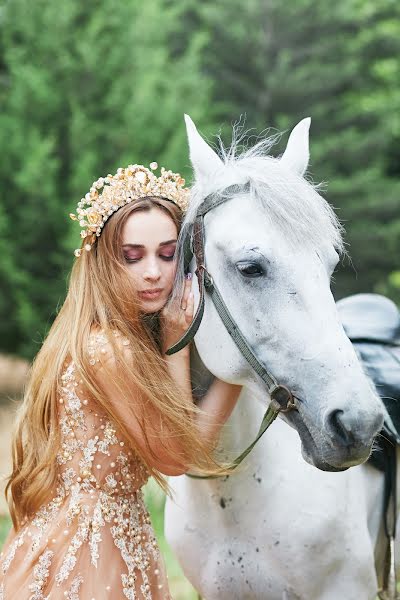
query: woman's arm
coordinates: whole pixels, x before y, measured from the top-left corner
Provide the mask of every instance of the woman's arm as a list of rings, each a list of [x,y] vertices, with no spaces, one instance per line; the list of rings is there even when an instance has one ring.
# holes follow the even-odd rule
[[[231,414],[235,406],[243,386],[228,383],[216,378],[211,385],[207,392],[196,405],[207,414],[203,414],[196,415],[196,423],[203,438],[209,444],[214,448],[218,440],[221,429]]]
[[[229,417],[235,406],[241,390],[242,386],[224,382],[216,378],[213,382],[205,395],[196,404],[206,414],[195,414],[195,421],[202,439],[212,447],[216,445],[222,427]],[[169,314],[167,310],[163,314],[164,321],[163,352],[174,344],[189,326],[193,318],[193,295],[191,291],[191,282],[189,279],[186,283],[181,305],[181,314]],[[190,362],[190,350],[188,345],[178,352],[170,356],[164,354],[171,377],[182,390],[183,397],[193,401],[191,385]]]
[[[196,404],[205,414],[196,414],[194,418],[200,434],[204,441],[215,447],[222,427],[229,417],[235,406],[241,390],[243,386],[231,384],[215,378],[215,379],[206,393]],[[190,371],[190,349],[187,347],[172,356],[165,356],[171,376],[182,390],[182,397],[192,398]]]
[[[176,457],[182,454],[181,446],[179,439],[169,427],[156,408],[148,403],[144,403],[142,395],[139,389],[133,389],[119,375],[119,366],[117,362],[111,344],[102,347],[103,353],[98,354],[99,361],[97,365],[95,375],[98,385],[113,411],[124,425],[130,437],[135,443],[141,455],[149,465],[165,475],[180,475],[188,471],[183,461],[177,461]],[[134,364],[134,359],[130,351],[130,347],[122,344],[119,337],[116,341],[120,352],[124,354],[127,362]],[[145,422],[145,431],[142,429]]]

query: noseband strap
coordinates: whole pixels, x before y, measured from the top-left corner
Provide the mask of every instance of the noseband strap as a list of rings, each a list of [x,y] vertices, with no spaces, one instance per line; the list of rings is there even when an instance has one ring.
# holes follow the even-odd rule
[[[252,350],[230,313],[211,275],[207,270],[205,264],[205,244],[204,217],[211,209],[224,203],[230,198],[232,193],[245,192],[249,191],[249,182],[243,186],[235,185],[225,189],[222,195],[216,199],[214,195],[207,196],[199,208],[193,225],[192,236],[193,253],[197,264],[196,272],[200,294],[198,306],[190,327],[176,344],[167,350],[166,354],[171,355],[179,351],[192,341],[200,325],[204,313],[205,293],[209,295],[225,327],[242,355],[267,386],[271,401],[265,414],[256,438],[248,448],[229,465],[228,470],[233,471],[248,454],[269,426],[280,412],[287,412],[296,408],[295,399],[291,391],[284,386],[279,384],[272,374],[264,367]],[[219,476],[205,476],[188,474],[188,476],[199,479],[214,478]],[[188,248],[188,237],[184,242],[184,247]]]

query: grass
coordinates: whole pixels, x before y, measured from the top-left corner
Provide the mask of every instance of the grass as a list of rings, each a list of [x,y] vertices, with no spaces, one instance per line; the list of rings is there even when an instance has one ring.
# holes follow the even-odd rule
[[[197,600],[198,596],[194,589],[185,577],[164,536],[164,513],[165,495],[154,480],[150,480],[144,489],[146,505],[149,510],[154,530],[156,534],[160,547],[161,552],[164,558],[166,564],[170,585],[171,595],[174,600]]]
[[[184,576],[180,567],[165,539],[163,532],[164,520],[164,509],[165,497],[162,491],[154,481],[150,480],[144,489],[146,504],[150,513],[153,526],[159,543],[160,549],[165,561],[168,573],[171,595],[174,600],[197,600],[197,594],[193,588]],[[0,551],[11,525],[11,519],[7,516],[0,516]]]
[[[7,516],[0,516],[0,551],[11,525],[11,519]]]

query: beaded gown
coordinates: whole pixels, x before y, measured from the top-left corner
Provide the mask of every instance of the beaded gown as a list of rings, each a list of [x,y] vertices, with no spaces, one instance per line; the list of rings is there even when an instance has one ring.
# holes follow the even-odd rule
[[[170,600],[166,570],[143,499],[141,488],[149,478],[147,469],[96,403],[78,376],[74,363],[70,359],[63,372],[58,393],[58,411],[61,434],[61,446],[57,455],[58,471],[58,484],[50,500],[26,521],[18,533],[11,529],[0,555],[0,600]],[[90,364],[94,367],[109,350],[104,332],[91,333],[88,348]],[[128,340],[122,339],[122,344],[129,344]]]

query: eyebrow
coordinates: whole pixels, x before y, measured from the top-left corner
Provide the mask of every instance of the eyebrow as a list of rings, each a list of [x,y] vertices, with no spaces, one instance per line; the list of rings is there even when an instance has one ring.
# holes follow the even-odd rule
[[[123,244],[123,248],[135,248],[135,249],[139,248],[141,249],[146,247],[144,245],[127,243],[128,244]],[[159,246],[164,246],[172,244],[177,242],[177,239],[173,239],[171,240],[170,240],[163,242],[160,243]]]

